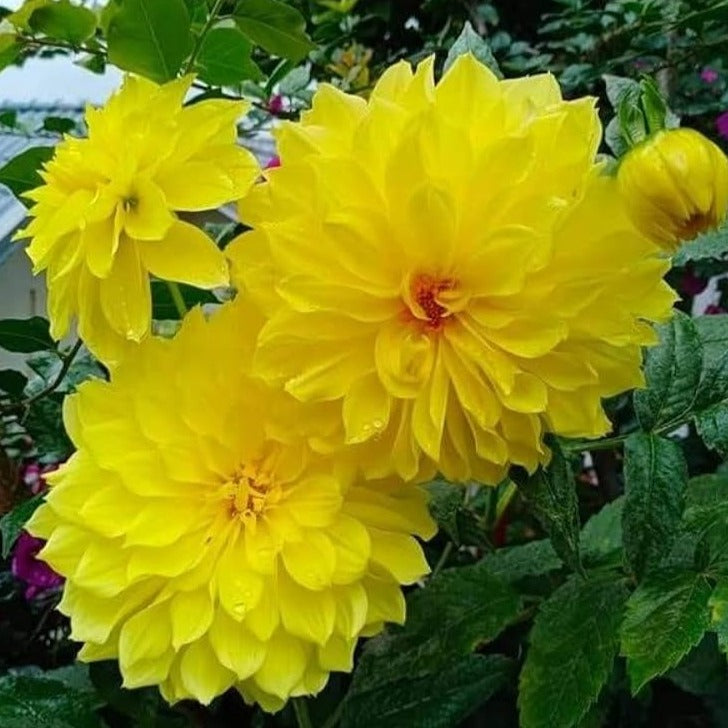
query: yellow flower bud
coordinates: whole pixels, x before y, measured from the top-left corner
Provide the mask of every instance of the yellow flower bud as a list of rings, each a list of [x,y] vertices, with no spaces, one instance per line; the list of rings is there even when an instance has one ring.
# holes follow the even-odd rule
[[[725,217],[728,206],[728,161],[722,151],[711,141],[696,131],[685,128],[659,132],[629,152],[621,163],[618,173],[619,184],[633,222],[644,234],[669,252],[674,252],[681,243],[718,226]]]

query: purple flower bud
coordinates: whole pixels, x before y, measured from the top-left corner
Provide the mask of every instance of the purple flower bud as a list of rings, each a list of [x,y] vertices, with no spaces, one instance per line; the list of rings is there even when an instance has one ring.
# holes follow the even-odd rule
[[[710,84],[714,83],[718,80],[719,76],[718,72],[710,67],[705,67],[700,75],[701,79],[705,82]]]

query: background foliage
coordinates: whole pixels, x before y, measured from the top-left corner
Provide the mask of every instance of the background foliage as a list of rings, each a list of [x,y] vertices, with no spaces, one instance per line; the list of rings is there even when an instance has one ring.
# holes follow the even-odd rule
[[[27,357],[24,371],[0,370],[0,534],[3,560],[0,575],[0,723],[4,728],[128,726],[317,726],[351,728],[478,726],[544,728],[615,726],[728,726],[728,315],[724,279],[728,232],[724,228],[683,247],[670,278],[683,296],[676,317],[660,331],[661,344],[646,355],[647,388],[607,403],[615,434],[597,443],[552,442],[556,455],[549,469],[530,477],[518,472],[496,489],[458,488],[434,481],[432,507],[442,532],[426,549],[435,574],[408,594],[408,622],[360,646],[353,676],[335,676],[320,697],[271,717],[247,706],[232,692],[207,707],[184,703],[169,709],[153,689],[124,691],[115,664],[76,665],[65,619],[56,612],[57,588],[30,599],[11,568],[17,538],[39,498],[26,477],[30,463],[61,463],[71,452],[60,418],[62,400],[81,380],[106,373],[77,346],[56,346],[44,319],[0,320],[0,347]],[[40,55],[67,54],[93,74],[109,63],[161,82],[187,71],[197,73],[196,85],[208,95],[243,95],[256,105],[244,135],[268,126],[273,118],[295,118],[310,102],[312,81],[330,81],[348,91],[365,94],[385,67],[399,58],[415,60],[436,52],[440,69],[467,49],[508,77],[549,70],[557,75],[567,95],[597,94],[607,130],[605,152],[622,153],[646,74],[669,102],[668,122],[697,127],[723,145],[721,116],[728,108],[728,2],[715,0],[518,0],[483,2],[436,0],[110,0],[100,11],[64,0],[29,0],[18,13],[0,9],[0,68]],[[0,180],[19,196],[38,183],[37,169],[53,149],[39,146],[0,168]],[[179,316],[166,288],[154,286],[155,317],[163,322]],[[48,133],[78,132],[72,120],[50,116],[42,124]],[[708,308],[695,298],[709,283],[715,293]],[[25,134],[11,114],[0,119],[6,129]],[[205,294],[185,288],[187,304],[208,300]],[[218,229],[222,246],[235,230]]]

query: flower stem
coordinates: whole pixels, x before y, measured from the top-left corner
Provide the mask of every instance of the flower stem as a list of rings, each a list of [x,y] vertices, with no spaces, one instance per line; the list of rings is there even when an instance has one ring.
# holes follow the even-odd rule
[[[341,719],[343,711],[344,705],[344,700],[341,700],[337,705],[333,712],[329,716],[324,724],[323,728],[335,728],[339,723]]]
[[[194,64],[200,51],[205,38],[214,23],[223,4],[224,0],[216,0],[204,25],[196,41],[191,54],[184,70],[184,74],[190,73],[194,67]]]
[[[432,571],[431,578],[437,575],[444,567],[454,547],[453,541],[448,541],[444,548],[442,553],[437,563]]]
[[[174,282],[166,281],[174,305],[181,320],[187,312],[187,307],[183,296],[178,284]]]
[[[305,698],[294,698],[292,703],[297,722],[298,728],[314,728],[308,711],[308,706]]]

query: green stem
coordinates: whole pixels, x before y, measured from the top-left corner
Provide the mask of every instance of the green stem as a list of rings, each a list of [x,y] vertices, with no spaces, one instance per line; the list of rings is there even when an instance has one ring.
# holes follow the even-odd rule
[[[27,407],[46,396],[50,394],[58,388],[63,381],[71,366],[82,345],[82,341],[78,339],[68,354],[64,356],[62,366],[56,378],[44,389],[26,400],[23,405]]]
[[[174,305],[181,319],[187,314],[187,307],[183,296],[178,284],[170,281],[166,281]]]
[[[439,559],[432,572],[432,577],[436,576],[444,567],[447,561],[453,550],[454,546],[453,541],[448,541]]]
[[[103,48],[93,48],[83,45],[75,45],[71,43],[59,40],[38,38],[18,33],[16,36],[18,40],[29,45],[33,45],[52,48],[57,48],[71,51],[77,53],[81,52],[99,56],[106,57],[106,50]]]
[[[204,39],[214,23],[221,8],[225,0],[216,0],[204,25],[196,41],[191,54],[183,72],[187,74],[191,72],[197,57],[201,49]]]
[[[292,703],[297,722],[298,728],[314,728],[308,711],[308,706],[306,700],[303,698],[295,698]]]
[[[339,723],[341,719],[343,711],[344,705],[344,699],[338,703],[338,704],[334,710],[328,718],[324,724],[323,728],[335,728]]]
[[[517,492],[517,486],[511,481],[510,481],[498,499],[496,506],[496,511],[494,520],[496,525],[498,524],[513,498]]]

